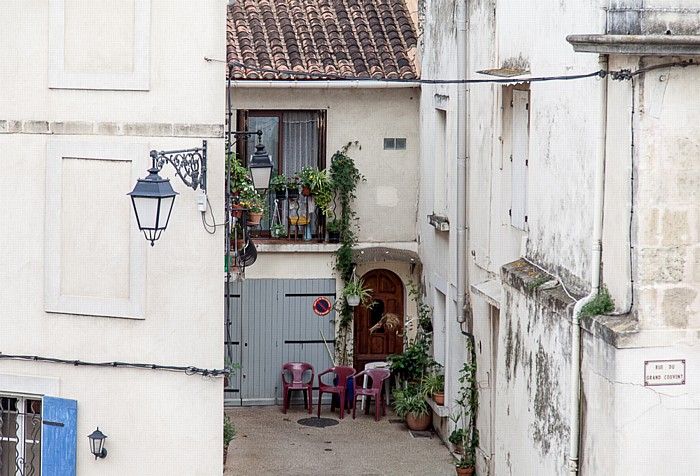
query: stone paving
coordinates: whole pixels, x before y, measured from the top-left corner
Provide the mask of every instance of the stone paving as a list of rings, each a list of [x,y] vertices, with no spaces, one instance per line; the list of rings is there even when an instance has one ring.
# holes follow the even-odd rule
[[[230,408],[225,409],[236,427],[236,437],[231,443],[224,475],[276,475],[377,476],[382,475],[451,476],[456,475],[449,450],[432,431],[425,437],[414,437],[403,422],[399,422],[391,410],[387,407],[387,415],[376,423],[372,413],[366,415],[357,409],[357,419],[353,420],[351,414],[339,421],[337,411],[331,414],[329,404],[322,407],[321,417],[338,420],[337,425],[321,428],[303,426],[297,422],[317,414],[309,415],[302,405],[294,405],[284,416],[281,406]]]

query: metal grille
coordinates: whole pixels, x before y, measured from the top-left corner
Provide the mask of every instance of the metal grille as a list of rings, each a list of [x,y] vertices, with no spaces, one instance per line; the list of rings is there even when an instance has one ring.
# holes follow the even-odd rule
[[[41,400],[20,397],[2,396],[0,400],[0,476],[41,476]]]

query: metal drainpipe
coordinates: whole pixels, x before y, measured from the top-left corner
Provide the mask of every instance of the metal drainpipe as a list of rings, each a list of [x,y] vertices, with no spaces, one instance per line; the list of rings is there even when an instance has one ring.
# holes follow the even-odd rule
[[[456,228],[457,235],[456,252],[457,274],[456,280],[457,294],[457,322],[461,324],[466,321],[466,279],[467,275],[466,248],[467,243],[466,236],[466,218],[468,197],[467,192],[467,158],[469,133],[467,84],[458,84],[457,105],[457,195]],[[457,47],[458,79],[467,79],[468,63],[468,43],[467,0],[460,0],[457,4],[456,18],[457,28]]]
[[[608,85],[607,76],[601,79],[600,91],[599,148],[594,174],[594,191],[592,251],[591,290],[587,296],[576,302],[572,316],[572,341],[571,356],[570,419],[571,423],[569,453],[569,471],[571,476],[577,476],[579,472],[580,425],[581,341],[580,311],[583,306],[598,295],[600,287],[600,273],[602,249],[602,238],[605,172],[607,121],[607,107]],[[604,71],[608,69],[608,55],[600,55],[599,60],[600,69]]]

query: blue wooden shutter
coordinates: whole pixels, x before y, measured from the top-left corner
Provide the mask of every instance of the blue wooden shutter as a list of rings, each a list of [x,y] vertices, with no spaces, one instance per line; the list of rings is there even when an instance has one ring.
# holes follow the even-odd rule
[[[43,397],[43,426],[42,449],[42,475],[49,476],[75,476],[76,472],[77,415],[77,401],[73,400],[50,397]]]

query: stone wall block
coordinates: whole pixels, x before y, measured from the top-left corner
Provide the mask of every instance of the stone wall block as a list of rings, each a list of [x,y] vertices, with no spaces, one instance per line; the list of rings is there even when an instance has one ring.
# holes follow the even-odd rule
[[[20,121],[10,120],[6,122],[8,122],[8,126],[7,131],[9,133],[21,133],[22,131],[22,122]]]
[[[0,120],[0,133],[7,133],[8,131],[8,121],[6,120]]]
[[[664,213],[662,222],[663,236],[663,245],[668,246],[673,246],[687,244],[690,242],[690,233],[688,212],[683,210],[675,211],[668,210]]]
[[[695,285],[700,285],[700,247],[696,247],[692,252],[693,256],[692,261],[692,269],[691,274],[692,278],[692,283],[697,284]]]
[[[69,121],[71,122],[51,122],[51,132],[55,134],[82,135],[93,135],[93,123],[87,122]]]
[[[173,132],[173,128],[172,124],[160,123],[129,123],[124,125],[124,135],[143,136],[172,136]]]
[[[673,247],[675,248],[648,248],[641,251],[640,270],[641,284],[645,285],[657,283],[678,283],[682,281],[684,276],[685,259],[684,252],[685,248]]]
[[[658,244],[658,240],[659,226],[658,228],[659,210],[656,208],[652,208],[649,212],[647,216],[642,219],[644,230],[643,237],[644,235],[644,244],[652,246]]]
[[[99,135],[121,135],[121,131],[118,123],[114,122],[100,122],[96,124],[96,133]]]
[[[665,323],[669,326],[675,328],[687,328],[691,317],[691,311],[690,307],[697,296],[697,291],[691,288],[683,287],[676,287],[665,291],[663,296],[662,309]]]
[[[221,137],[223,132],[223,126],[214,124],[173,124],[173,132],[175,136],[194,137]]]
[[[23,132],[27,133],[46,134],[50,133],[49,125],[48,121],[24,121],[22,125]]]

